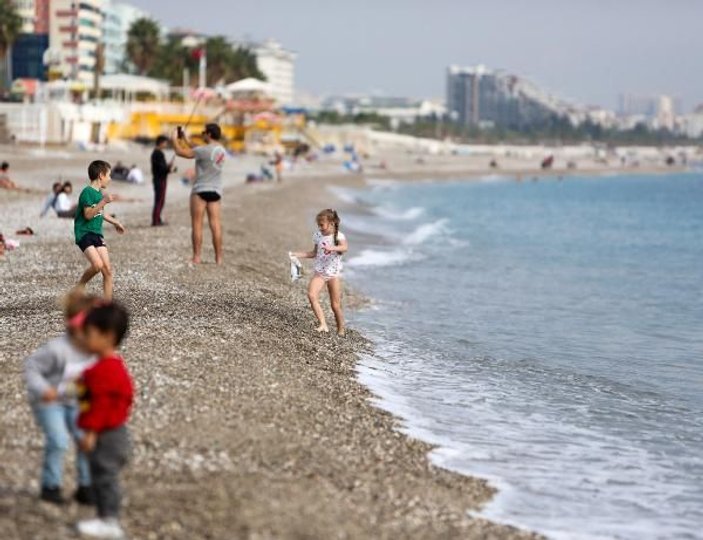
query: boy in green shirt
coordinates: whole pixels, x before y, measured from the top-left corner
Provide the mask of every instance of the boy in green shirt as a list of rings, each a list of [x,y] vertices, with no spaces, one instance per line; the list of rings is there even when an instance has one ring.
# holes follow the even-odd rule
[[[115,200],[115,196],[103,193],[111,181],[111,167],[109,163],[97,159],[89,165],[88,172],[90,184],[81,191],[74,220],[74,230],[76,243],[84,253],[91,266],[83,274],[79,282],[82,287],[100,272],[103,276],[104,299],[111,300],[113,291],[113,274],[108,252],[103,236],[102,226],[104,221],[112,224],[120,235],[127,230],[115,219],[103,212],[104,207]]]

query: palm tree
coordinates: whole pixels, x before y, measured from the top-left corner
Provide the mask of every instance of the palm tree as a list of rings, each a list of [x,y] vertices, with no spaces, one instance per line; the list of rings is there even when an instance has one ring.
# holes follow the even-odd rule
[[[126,47],[127,55],[142,76],[149,73],[156,61],[160,46],[160,30],[157,22],[149,18],[141,18],[133,22],[128,32],[127,43]]]
[[[229,41],[224,36],[215,36],[207,39],[205,46],[207,61],[207,86],[213,86],[225,82],[231,78],[232,68],[234,61],[233,57],[234,51]]]
[[[245,78],[252,77],[264,81],[266,80],[266,76],[259,69],[256,55],[248,48],[239,46],[233,53],[232,76],[232,80],[236,81]]]
[[[9,57],[12,46],[20,32],[22,27],[22,19],[17,13],[11,0],[0,0],[0,64],[4,65],[2,81],[2,87],[6,87],[10,74],[8,69],[9,65]]]
[[[161,79],[167,80],[174,86],[180,86],[182,83],[183,71],[186,67],[194,73],[197,71],[198,63],[188,49],[182,45],[182,38],[177,36],[168,36],[165,42],[160,46],[158,54],[154,64],[149,73],[152,76]]]

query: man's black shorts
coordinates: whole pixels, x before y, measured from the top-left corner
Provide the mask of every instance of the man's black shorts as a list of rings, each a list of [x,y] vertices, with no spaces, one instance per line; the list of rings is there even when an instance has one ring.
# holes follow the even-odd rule
[[[196,194],[203,200],[208,203],[220,201],[221,197],[218,193],[214,192],[206,191],[208,192],[200,192]]]
[[[77,243],[77,244],[83,253],[87,248],[92,246],[96,248],[103,247],[107,247],[105,242],[103,236],[93,233],[87,232]]]

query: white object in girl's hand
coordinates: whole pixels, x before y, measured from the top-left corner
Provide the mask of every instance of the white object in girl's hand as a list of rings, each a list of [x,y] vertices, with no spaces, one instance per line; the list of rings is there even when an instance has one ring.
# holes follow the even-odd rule
[[[289,252],[290,266],[290,272],[291,282],[295,282],[302,277],[302,264],[299,259],[292,254],[292,252]]]

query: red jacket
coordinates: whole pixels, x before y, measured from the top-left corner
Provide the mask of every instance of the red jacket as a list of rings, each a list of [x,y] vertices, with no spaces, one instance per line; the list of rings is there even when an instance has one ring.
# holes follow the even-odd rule
[[[82,430],[100,432],[119,427],[125,423],[129,416],[133,400],[133,383],[122,358],[118,356],[100,358],[98,362],[84,372],[81,379],[82,390],[79,394],[80,406],[81,411],[78,420],[78,425]]]

